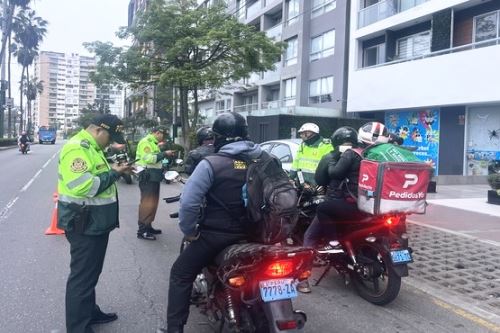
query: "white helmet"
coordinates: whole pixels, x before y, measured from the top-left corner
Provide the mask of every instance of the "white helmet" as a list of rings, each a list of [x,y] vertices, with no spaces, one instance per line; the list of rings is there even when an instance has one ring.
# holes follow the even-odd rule
[[[298,133],[303,133],[301,132],[309,131],[314,133],[319,134],[319,129],[318,125],[317,125],[313,123],[306,123],[302,125],[299,130]]]
[[[369,145],[379,143],[388,143],[389,137],[388,131],[384,124],[377,122],[369,122],[360,127],[358,134],[358,141]]]

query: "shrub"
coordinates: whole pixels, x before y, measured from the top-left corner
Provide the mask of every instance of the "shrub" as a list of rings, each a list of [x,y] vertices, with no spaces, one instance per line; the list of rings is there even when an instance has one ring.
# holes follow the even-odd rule
[[[500,174],[498,173],[494,174],[490,174],[487,179],[489,184],[493,190],[500,190]]]

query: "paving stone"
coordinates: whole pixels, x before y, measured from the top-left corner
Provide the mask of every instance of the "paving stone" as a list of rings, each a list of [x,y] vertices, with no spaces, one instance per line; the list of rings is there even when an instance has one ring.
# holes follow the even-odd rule
[[[415,224],[409,223],[407,228],[410,239],[410,245],[413,249],[414,263],[410,264],[410,276],[409,280],[414,279],[431,287],[446,291],[466,303],[474,304],[490,312],[500,315],[500,248],[470,238],[441,231]]]

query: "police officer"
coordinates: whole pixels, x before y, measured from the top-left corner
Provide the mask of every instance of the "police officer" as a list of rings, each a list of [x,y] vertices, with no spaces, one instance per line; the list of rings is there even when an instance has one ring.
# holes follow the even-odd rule
[[[152,222],[154,221],[159,201],[160,188],[160,184],[163,179],[163,168],[162,161],[165,157],[169,157],[173,156],[175,152],[171,150],[161,151],[158,143],[163,141],[167,133],[167,127],[160,126],[155,128],[145,137],[139,141],[136,152],[136,157],[138,160],[136,164],[145,169],[139,173],[139,185],[141,196],[138,215],[138,227],[137,236],[139,239],[152,240],[156,240],[155,234],[161,234],[161,230],[152,227]]]
[[[58,227],[65,230],[66,237],[69,242],[71,258],[70,269],[66,290],[66,325],[68,333],[89,333],[93,332],[91,325],[109,322],[117,319],[116,313],[103,313],[95,302],[95,287],[102,269],[110,231],[119,226],[117,188],[115,184],[120,175],[131,171],[131,167],[127,165],[109,165],[102,150],[112,141],[119,143],[125,142],[121,133],[123,129],[123,124],[116,116],[106,114],[95,117],[87,128],[79,132],[66,143],[61,151],[59,160],[58,201]]]
[[[298,178],[298,170],[302,171],[305,183],[312,185],[316,185],[314,178],[315,171],[321,158],[326,154],[332,151],[333,149],[329,139],[323,139],[319,133],[319,127],[313,123],[306,123],[301,126],[298,132],[302,140],[295,158],[292,163],[290,174],[290,177],[296,181]]]
[[[204,157],[209,155],[214,152],[214,148],[213,144],[214,140],[211,128],[207,126],[205,126],[198,129],[196,133],[197,141],[199,146],[195,149],[189,152],[188,156],[186,160],[185,172],[190,175],[194,170],[197,165]]]
[[[245,216],[245,208],[242,196],[242,187],[245,182],[247,165],[243,160],[258,158],[262,153],[260,146],[248,140],[246,119],[236,113],[224,113],[217,117],[213,125],[215,154],[207,157],[200,162],[185,185],[181,198],[179,214],[180,228],[187,240],[192,241],[174,263],[171,270],[168,299],[167,321],[169,333],[181,333],[187,321],[189,313],[190,298],[193,282],[202,269],[215,259],[217,254],[227,247],[245,238],[247,232],[244,221],[235,220],[234,216]],[[205,198],[207,202],[203,220],[198,222],[199,208]]]

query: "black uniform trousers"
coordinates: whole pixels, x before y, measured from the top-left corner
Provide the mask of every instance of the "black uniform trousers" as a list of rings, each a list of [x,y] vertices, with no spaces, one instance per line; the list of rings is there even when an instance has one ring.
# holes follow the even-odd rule
[[[138,224],[138,234],[141,234],[147,231],[150,227],[155,218],[159,201],[160,187],[160,182],[155,182],[143,180],[139,181],[139,185],[141,196],[139,207]]]
[[[66,237],[70,244],[70,253],[71,257],[70,268],[70,274],[68,278],[66,289],[66,325],[68,333],[86,333],[93,332],[89,324],[90,320],[100,311],[95,301],[95,287],[98,281],[103,265],[109,237],[109,232],[98,236],[90,236],[84,235],[70,231],[66,231]]]
[[[179,256],[171,268],[168,296],[167,320],[168,327],[176,327],[185,325],[187,321],[189,314],[190,299],[192,290],[192,285],[198,275],[202,269],[212,263],[217,255],[225,248],[236,243],[245,238],[245,235],[237,234],[220,233],[212,231],[202,231],[199,238],[188,245],[184,251]]]

